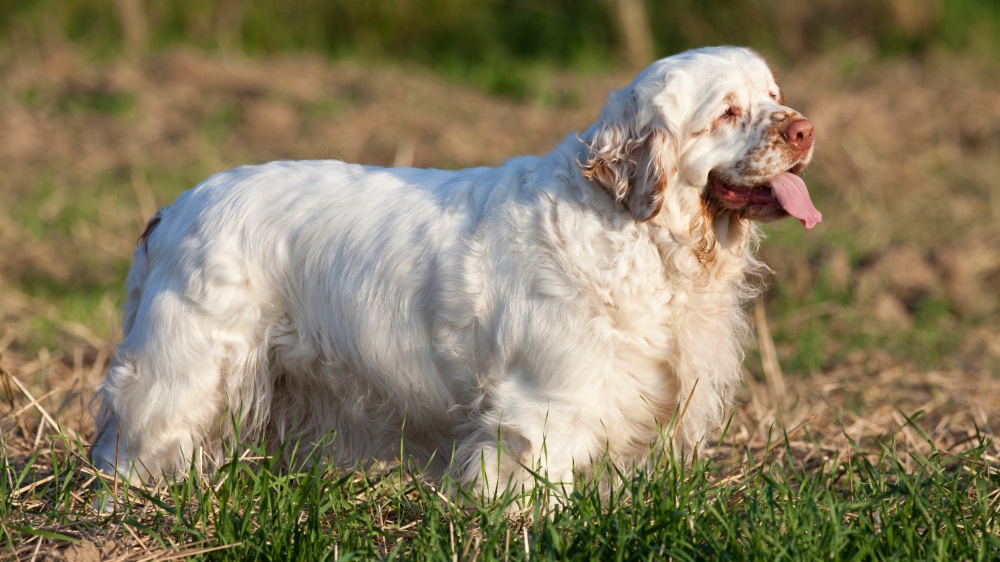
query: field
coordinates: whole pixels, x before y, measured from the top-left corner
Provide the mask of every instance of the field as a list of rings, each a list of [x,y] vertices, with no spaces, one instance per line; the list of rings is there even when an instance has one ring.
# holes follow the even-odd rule
[[[593,121],[609,90],[626,84],[630,72],[568,70],[539,73],[526,96],[502,97],[407,62],[370,64],[299,53],[255,58],[173,47],[136,60],[85,56],[68,43],[12,54],[0,64],[0,428],[0,556],[16,559],[164,559],[192,555],[214,558],[365,559],[382,556],[445,559],[495,558],[682,559],[994,559],[1000,555],[1000,447],[995,441],[1000,408],[1000,65],[985,58],[931,51],[920,57],[881,57],[860,42],[777,65],[786,97],[817,126],[817,158],[804,176],[825,222],[808,233],[792,220],[768,225],[760,253],[774,270],[767,296],[751,308],[757,332],[745,365],[746,384],[726,430],[690,466],[672,466],[630,482],[620,494],[604,501],[586,488],[550,514],[507,520],[501,509],[448,499],[438,488],[401,469],[385,475],[280,470],[250,447],[213,476],[195,477],[166,490],[137,491],[109,517],[93,513],[85,448],[94,430],[87,406],[117,338],[117,312],[132,248],[149,215],[211,173],[242,164],[286,158],[334,158],[376,164],[451,168],[495,164],[520,153],[542,153]]]

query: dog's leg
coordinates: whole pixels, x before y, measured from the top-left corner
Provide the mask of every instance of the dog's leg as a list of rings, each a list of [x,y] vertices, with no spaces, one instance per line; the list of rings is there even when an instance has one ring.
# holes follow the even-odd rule
[[[208,441],[216,442],[218,434],[224,432],[222,414],[231,399],[223,378],[236,362],[233,351],[246,347],[239,334],[204,319],[203,311],[176,292],[150,289],[138,312],[132,329],[119,348],[100,393],[103,413],[99,420],[101,434],[92,452],[94,466],[108,473],[116,472],[130,481],[155,479],[166,472],[187,470],[195,452]],[[238,377],[242,373],[228,373]]]
[[[515,498],[509,509],[515,513],[529,507],[532,501],[541,501],[543,506],[552,507],[571,495],[575,469],[588,467],[593,455],[592,440],[586,439],[571,427],[564,427],[550,419],[544,406],[539,405],[538,411],[528,412],[520,409],[519,414],[528,414],[522,419],[509,414],[509,421],[497,425],[489,425],[461,449],[463,465],[462,484],[479,495],[483,500],[492,500],[509,491]],[[528,420],[539,420],[536,425]],[[487,419],[497,419],[491,415]]]

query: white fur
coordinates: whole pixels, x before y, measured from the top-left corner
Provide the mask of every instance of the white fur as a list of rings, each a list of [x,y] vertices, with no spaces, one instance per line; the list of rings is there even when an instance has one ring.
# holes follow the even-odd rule
[[[339,463],[397,460],[402,442],[408,455],[442,466],[455,454],[451,468],[488,495],[509,485],[531,484],[524,467],[540,469],[554,481],[566,483],[604,454],[623,468],[642,462],[673,435],[679,449],[691,450],[721,423],[739,377],[747,324],[741,306],[754,290],[746,275],[761,267],[752,252],[758,234],[750,221],[727,213],[712,215],[702,199],[710,170],[733,170],[766,139],[770,113],[791,111],[774,100],[777,87],[764,61],[750,50],[711,47],[657,61],[623,90],[612,94],[598,121],[582,136],[571,135],[547,156],[514,158],[499,167],[449,171],[361,166],[332,161],[277,162],[218,173],[159,211],[139,245],[128,277],[122,342],[99,395],[102,402],[92,459],[101,470],[144,479],[187,467],[193,453],[219,454],[237,422],[241,439],[299,440],[317,444],[329,431],[336,437],[323,449]],[[747,112],[738,126],[717,126],[726,94],[734,94]],[[796,163],[781,160],[763,173],[774,176]],[[676,429],[669,424],[688,403]]]

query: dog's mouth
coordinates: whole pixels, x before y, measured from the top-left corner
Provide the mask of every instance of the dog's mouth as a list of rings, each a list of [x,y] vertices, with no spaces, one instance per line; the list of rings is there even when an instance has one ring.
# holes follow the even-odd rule
[[[798,219],[809,230],[822,220],[822,215],[812,203],[805,182],[797,175],[805,166],[800,164],[760,185],[734,185],[713,172],[709,174],[709,183],[705,192],[706,198],[711,207],[715,207],[720,211],[732,212],[749,219],[767,221],[790,215]]]

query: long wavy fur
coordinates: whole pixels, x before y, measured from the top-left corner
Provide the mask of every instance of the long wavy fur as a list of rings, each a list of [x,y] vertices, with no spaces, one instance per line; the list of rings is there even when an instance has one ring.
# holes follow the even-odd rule
[[[749,323],[742,307],[758,293],[764,265],[754,256],[760,233],[748,219],[713,211],[704,198],[710,170],[737,165],[756,148],[711,127],[716,101],[749,83],[773,84],[767,65],[752,51],[715,47],[660,60],[611,98],[595,124],[581,135],[571,135],[547,156],[514,158],[500,167],[450,171],[366,167],[331,161],[280,162],[228,171],[209,178],[156,215],[140,241],[128,279],[121,344],[98,396],[98,436],[92,454],[97,468],[138,480],[184,470],[197,455],[217,456],[235,439],[305,442],[339,464],[395,462],[402,453],[456,475],[488,497],[510,486],[531,486],[533,470],[564,484],[602,457],[623,468],[645,464],[651,450],[691,451],[721,424],[739,381]],[[774,110],[766,104],[745,112]]]

